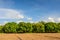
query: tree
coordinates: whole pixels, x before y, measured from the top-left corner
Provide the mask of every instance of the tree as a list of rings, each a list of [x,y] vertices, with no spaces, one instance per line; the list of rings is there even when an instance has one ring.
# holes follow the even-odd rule
[[[32,25],[31,23],[26,23],[26,32],[32,32],[32,28],[33,30]]]
[[[25,33],[26,31],[26,23],[24,22],[20,22],[18,25],[17,32],[20,33]]]
[[[57,29],[60,34],[60,23],[57,23]]]
[[[3,28],[3,31],[6,33],[16,33],[17,32],[16,29],[18,26],[15,22],[10,22],[12,23],[6,23]]]
[[[40,23],[37,23],[33,24],[33,32],[39,33],[43,32],[41,33],[45,32],[45,29],[43,24],[39,22]]]
[[[18,24],[14,22],[9,22],[2,26],[0,24],[0,33],[4,32],[5,33],[32,33],[30,32],[37,33],[45,33],[43,32],[48,33],[57,33],[58,32],[59,34],[60,30],[60,23],[48,22],[47,23],[42,21],[37,23],[32,23],[26,22],[28,23],[24,22],[21,22]]]
[[[3,30],[3,26],[0,26],[0,33],[4,32],[3,31],[2,28]]]
[[[32,25],[33,24],[29,23],[20,22],[18,25],[17,31],[21,33],[32,32]]]
[[[45,24],[45,32],[52,33],[58,32],[57,31],[57,24],[52,22],[49,22]]]
[[[42,21],[38,23],[42,23],[44,25],[47,23],[43,21]]]

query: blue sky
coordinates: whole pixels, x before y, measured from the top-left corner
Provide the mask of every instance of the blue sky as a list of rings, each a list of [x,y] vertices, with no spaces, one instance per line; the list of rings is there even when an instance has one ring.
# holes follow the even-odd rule
[[[24,21],[27,22],[32,22],[45,21],[59,22],[60,22],[60,0],[0,0],[0,24],[3,24],[7,22],[13,22],[11,21],[16,22]]]

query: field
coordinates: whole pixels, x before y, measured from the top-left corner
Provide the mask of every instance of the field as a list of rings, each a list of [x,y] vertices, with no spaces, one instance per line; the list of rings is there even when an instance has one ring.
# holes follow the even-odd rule
[[[60,33],[23,33],[21,34],[0,34],[0,40],[60,40]]]

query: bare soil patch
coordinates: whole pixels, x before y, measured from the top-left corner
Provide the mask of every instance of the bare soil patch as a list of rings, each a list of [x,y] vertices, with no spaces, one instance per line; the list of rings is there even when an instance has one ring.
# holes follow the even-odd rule
[[[0,34],[0,40],[60,40],[60,33],[25,33],[23,34]]]

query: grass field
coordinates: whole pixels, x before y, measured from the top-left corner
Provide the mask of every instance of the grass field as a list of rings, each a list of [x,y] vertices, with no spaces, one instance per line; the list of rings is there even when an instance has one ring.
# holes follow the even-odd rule
[[[23,33],[21,34],[0,34],[0,40],[60,40],[60,33]]]

